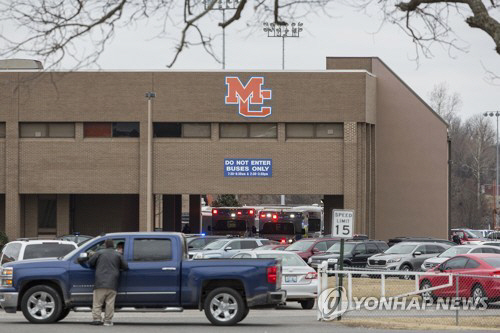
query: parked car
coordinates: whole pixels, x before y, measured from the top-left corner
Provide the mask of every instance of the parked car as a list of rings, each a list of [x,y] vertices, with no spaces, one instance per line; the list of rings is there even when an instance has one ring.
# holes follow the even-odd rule
[[[500,240],[500,231],[494,231],[490,233],[489,233],[487,237],[485,238],[488,240]]]
[[[316,271],[305,263],[300,256],[295,253],[287,251],[257,250],[240,252],[232,257],[235,258],[244,259],[253,258],[270,258],[281,259],[283,269],[282,274],[282,287],[286,292],[286,301],[295,301],[300,303],[303,309],[313,309],[317,295],[318,281]]]
[[[457,244],[449,240],[430,237],[396,237],[388,240],[388,246],[391,247],[396,244],[402,242],[424,242],[439,243],[446,244],[450,246],[453,246],[458,245]]]
[[[490,241],[485,241],[480,243],[479,245],[485,245],[489,246],[500,247],[500,240],[494,240]]]
[[[485,240],[485,239],[475,234],[472,230],[465,228],[454,228],[456,229],[451,229],[451,233],[450,238],[451,239],[453,234],[456,233],[462,241],[462,245],[469,244],[479,244],[480,242]]]
[[[389,248],[385,242],[373,240],[362,240],[360,241],[347,241],[344,245],[344,267],[350,268],[348,267],[362,268],[366,267],[368,258],[378,253],[382,253]],[[340,242],[338,242],[333,245],[324,253],[320,255],[314,255],[310,257],[308,261],[309,265],[316,269],[323,261],[327,261],[329,263],[329,267],[333,266],[338,263],[338,260],[340,256]]]
[[[410,271],[419,270],[424,260],[434,257],[443,252],[451,246],[439,243],[415,242],[402,242],[391,247],[383,253],[377,254],[369,258],[367,267],[373,269],[394,271],[398,270],[403,271]],[[410,278],[409,274],[408,276],[402,276],[405,278]]]
[[[421,267],[422,271],[426,271],[435,267],[452,257],[463,254],[476,253],[496,253],[500,254],[500,247],[489,246],[479,245],[459,245],[450,248],[435,257],[427,259],[424,261]]]
[[[306,239],[302,239],[290,245],[286,249],[286,251],[292,251],[298,254],[303,260],[307,262],[307,261],[312,255],[325,253],[327,249],[337,242],[339,242],[339,239],[327,238],[310,238]]]
[[[194,235],[186,235],[186,238],[189,252],[190,251],[195,250],[199,250],[203,248],[207,245],[219,239],[223,238],[224,237],[216,236]]]
[[[280,261],[275,259],[221,260],[186,260],[185,239],[182,233],[144,232],[135,233],[113,233],[98,237],[69,253],[64,258],[13,262],[8,263],[3,267],[0,282],[0,305],[8,314],[21,310],[26,319],[33,323],[52,323],[64,319],[73,308],[80,307],[90,307],[92,303],[95,272],[88,264],[89,254],[101,248],[107,239],[112,239],[116,245],[124,242],[124,258],[128,263],[129,270],[122,273],[116,298],[116,310],[127,307],[129,312],[131,308],[141,311],[167,311],[189,309],[204,310],[206,316],[213,325],[233,325],[245,318],[251,307],[272,307],[285,301],[286,293],[281,287],[280,277],[282,269]]]
[[[500,300],[500,279],[495,277],[500,275],[500,254],[480,253],[482,254],[466,254],[453,257],[428,272],[456,273],[456,277],[452,279],[452,285],[449,287],[439,288],[435,290],[421,293],[422,297],[429,299],[434,299],[438,297],[448,298],[457,296],[463,298],[467,298],[472,297],[474,302],[483,299],[486,304]],[[420,289],[427,289],[449,283],[447,276],[429,274],[420,276],[419,283]]]
[[[258,251],[265,250],[269,250],[282,251],[286,249],[289,245],[287,244],[271,244],[267,245],[264,245],[254,249],[254,251],[260,250]]]
[[[5,245],[1,252],[0,259],[0,266],[3,266],[9,262],[40,258],[61,257],[77,248],[77,244],[71,241],[53,240],[37,240],[22,239],[10,242]]]
[[[225,258],[230,258],[240,251],[245,250],[251,250],[260,246],[270,244],[270,241],[266,239],[254,238],[224,238],[215,241],[209,244],[202,249],[197,251],[190,251],[190,256],[194,259],[202,259]]]
[[[487,238],[487,237],[491,232],[495,232],[492,230],[484,229],[481,229],[477,230],[469,230],[472,232],[478,236],[478,237],[483,238]]]

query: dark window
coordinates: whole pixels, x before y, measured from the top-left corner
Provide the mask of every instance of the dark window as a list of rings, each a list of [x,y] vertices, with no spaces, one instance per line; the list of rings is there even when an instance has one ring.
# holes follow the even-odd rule
[[[5,138],[6,136],[6,123],[4,122],[0,122],[0,138]]]
[[[154,137],[182,137],[182,128],[181,123],[154,123],[153,126]]]
[[[95,244],[86,250],[85,252],[89,254],[89,256],[98,251],[105,248],[105,240],[103,240]],[[113,239],[114,245],[115,250],[119,244],[125,245],[125,240],[124,238],[120,238],[118,239]]]
[[[261,242],[263,245],[267,245],[271,244],[270,240],[261,240]]]
[[[319,249],[318,250],[323,252],[327,250],[327,243],[325,242],[319,242],[313,247],[315,248]]]
[[[115,137],[139,137],[140,130],[139,129],[139,123],[137,122],[115,122],[113,123],[112,124],[112,136]]]
[[[343,123],[286,123],[286,137],[289,138],[343,138]]]
[[[356,246],[353,253],[356,252],[358,252],[360,254],[365,254],[367,253],[366,246],[365,244],[360,244]]]
[[[470,259],[469,259],[466,264],[465,267],[467,269],[474,269],[480,266],[480,265],[477,261]]]
[[[371,254],[372,253],[378,253],[379,251],[376,245],[372,243],[367,243],[366,245],[367,249],[367,253]]]
[[[294,225],[291,223],[287,223],[267,222],[269,223],[264,223],[261,232],[263,234],[288,234],[292,235],[296,233],[295,232]]]
[[[0,266],[6,263],[18,260],[19,258],[20,251],[22,246],[20,243],[13,243],[5,246],[5,247],[2,251],[3,254],[1,259]]]
[[[243,220],[217,220],[213,226],[214,231],[245,231],[246,229],[246,222]]]
[[[241,249],[253,249],[257,247],[258,245],[256,241],[248,240],[245,240],[241,241]]]
[[[417,248],[415,251],[416,252],[420,252],[422,254],[426,254],[426,249],[425,245],[422,245],[418,247]]]
[[[54,195],[38,195],[38,229],[55,229],[57,225],[57,197]]]
[[[380,242],[378,243],[376,243],[376,244],[380,250],[382,252],[383,252],[389,248],[389,247],[386,243]]]
[[[75,249],[75,246],[68,244],[46,243],[42,244],[36,244],[26,245],[23,259],[47,258],[52,257],[61,257],[65,255]]]
[[[309,219],[308,222],[308,228],[309,232],[316,232],[321,230],[321,220],[319,219]]]
[[[101,123],[94,122],[90,122],[88,123],[84,123],[84,137],[88,137],[90,138],[94,137],[96,138],[101,137],[106,138],[110,138],[112,134],[111,125],[111,123],[99,122]]]
[[[170,239],[164,239],[153,238],[149,239],[135,239],[133,247],[133,261],[166,261],[172,259],[172,245]]]
[[[444,265],[444,270],[450,270],[461,269],[465,268],[466,263],[468,259],[469,258],[463,257],[456,257],[458,258],[453,258],[447,261]]]
[[[440,247],[436,245],[426,245],[426,254],[432,254],[439,253],[443,252],[441,247]]]
[[[335,244],[336,242],[337,244],[337,241],[331,240],[326,242],[327,244],[327,248],[329,248]]]
[[[207,243],[206,244],[205,239],[201,238],[199,239],[195,239],[190,242],[188,240],[188,245],[190,249],[200,249],[204,247]]]

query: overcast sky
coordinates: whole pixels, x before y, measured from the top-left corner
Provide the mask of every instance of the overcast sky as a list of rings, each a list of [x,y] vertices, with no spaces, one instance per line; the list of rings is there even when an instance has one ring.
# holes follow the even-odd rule
[[[459,93],[463,100],[462,117],[466,117],[489,110],[500,110],[500,86],[487,82],[484,66],[500,75],[500,56],[494,50],[494,43],[485,33],[477,29],[471,29],[458,17],[454,20],[453,25],[458,35],[469,45],[467,53],[455,51],[450,58],[448,51],[436,44],[432,49],[434,57],[429,59],[422,57],[418,65],[413,59],[415,55],[415,48],[410,39],[397,27],[387,23],[380,29],[380,16],[375,13],[370,16],[345,6],[337,5],[330,8],[331,18],[321,14],[308,16],[304,21],[305,31],[300,38],[290,38],[286,40],[286,70],[320,70],[325,68],[325,57],[330,56],[378,56],[389,66],[421,96],[427,100],[429,92],[436,83],[447,82],[451,90]],[[166,70],[166,64],[170,62],[174,53],[175,41],[171,39],[151,39],[159,31],[154,21],[145,24],[120,29],[100,59],[99,65],[102,69],[125,70],[147,69],[152,70]],[[226,71],[236,70],[281,69],[281,38],[268,38],[259,26],[251,32],[245,28],[247,22],[243,20],[226,28]],[[173,69],[205,69],[216,70],[222,66],[214,60],[200,47],[192,47],[181,55]],[[205,17],[203,27],[214,33],[220,31],[215,20]],[[221,55],[221,40],[220,35],[215,44],[217,53]],[[174,38],[178,37],[178,30],[172,30],[170,37]],[[253,11],[250,5],[246,7],[246,13]],[[213,13],[212,18],[221,17],[220,13]],[[63,62],[63,68],[71,66],[69,62]]]

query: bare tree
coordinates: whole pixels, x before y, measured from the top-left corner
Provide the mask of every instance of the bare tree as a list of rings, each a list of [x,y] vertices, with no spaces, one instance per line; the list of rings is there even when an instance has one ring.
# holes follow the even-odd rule
[[[456,17],[462,18],[470,27],[479,29],[490,36],[494,44],[495,51],[500,55],[500,0],[409,0],[405,1],[399,0],[360,0],[353,3],[365,9],[368,5],[375,3],[381,8],[384,17],[384,21],[392,23],[400,27],[410,37],[415,44],[418,58],[421,53],[427,57],[432,55],[430,47],[435,43],[448,46],[449,50],[465,50],[465,44],[454,32],[450,19]]]
[[[163,38],[180,26],[180,34],[175,47],[173,58],[167,67],[173,66],[181,52],[186,48],[193,45],[201,45],[210,56],[219,61],[212,47],[214,36],[210,35],[199,26],[204,18],[209,18],[211,9],[221,3],[231,2],[237,5],[232,15],[224,22],[212,21],[208,23],[225,28],[241,18],[244,8],[253,9],[253,13],[247,10],[245,14],[249,20],[252,15],[259,26],[266,20],[271,20],[278,25],[285,25],[289,21],[324,9],[329,0],[257,0],[250,3],[246,0],[186,0],[180,1],[166,0],[10,0],[0,0],[0,21],[2,25],[0,32],[0,39],[3,43],[0,48],[0,57],[10,57],[22,54],[35,57],[43,61],[49,68],[58,67],[64,58],[74,59],[76,69],[95,63],[115,35],[117,29],[132,25],[144,24],[150,21],[162,23],[154,35]],[[86,50],[80,46],[82,41],[93,44]]]

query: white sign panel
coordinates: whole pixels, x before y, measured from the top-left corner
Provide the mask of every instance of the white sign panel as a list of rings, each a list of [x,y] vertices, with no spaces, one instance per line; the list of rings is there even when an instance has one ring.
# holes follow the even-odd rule
[[[332,215],[332,237],[343,238],[352,238],[353,236],[354,215],[354,211],[350,210],[333,210]]]

